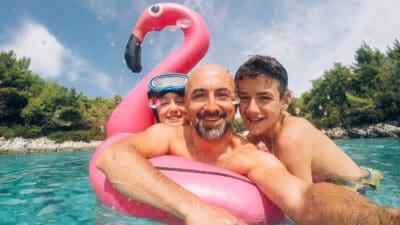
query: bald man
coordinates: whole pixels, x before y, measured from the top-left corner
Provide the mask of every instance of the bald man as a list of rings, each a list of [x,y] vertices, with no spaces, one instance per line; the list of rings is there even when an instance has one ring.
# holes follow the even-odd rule
[[[215,65],[204,65],[193,71],[188,81],[185,93],[185,107],[189,116],[190,125],[180,126],[172,126],[164,124],[155,124],[143,132],[129,136],[106,148],[99,156],[96,162],[96,166],[105,173],[107,177],[121,193],[128,197],[145,203],[180,217],[189,225],[206,224],[220,225],[245,223],[223,209],[209,205],[159,172],[147,159],[158,156],[169,154],[222,167],[249,177],[267,197],[285,212],[292,220],[298,224],[395,224],[395,219],[400,220],[394,215],[399,212],[395,209],[387,210],[372,203],[356,193],[331,184],[310,184],[290,174],[282,163],[270,153],[258,150],[257,147],[233,132],[232,125],[236,110],[233,103],[237,101],[235,96],[234,81],[225,68]],[[151,141],[155,136],[157,141]]]

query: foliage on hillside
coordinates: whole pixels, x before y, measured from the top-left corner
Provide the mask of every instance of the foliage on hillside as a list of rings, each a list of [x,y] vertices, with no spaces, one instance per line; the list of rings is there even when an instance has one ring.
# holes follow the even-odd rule
[[[74,140],[100,140],[105,138],[104,130],[108,117],[121,100],[121,96],[117,95],[110,99],[98,97],[91,99],[81,93],[77,93],[75,89],[61,86],[54,82],[46,82],[29,69],[31,59],[25,58],[17,59],[15,52],[0,52],[0,135],[7,138],[18,137],[32,138],[42,136],[47,136],[55,141]],[[347,66],[337,63],[320,77],[312,81],[312,88],[297,98],[293,98],[289,110],[291,114],[304,117],[319,128],[326,128],[341,127],[345,128],[367,124],[374,124],[387,121],[400,121],[400,42],[395,40],[393,47],[388,47],[386,53],[382,53],[377,49],[373,49],[365,43],[356,51],[354,65]],[[235,119],[234,124],[234,130],[241,133],[246,129],[241,119]]]
[[[9,138],[16,137],[33,138],[41,136],[46,136],[58,142],[69,140],[79,141],[100,140],[105,138],[104,130],[107,119],[113,110],[120,101],[121,97],[117,95],[111,99],[106,99],[99,97],[91,99],[81,93],[77,93],[74,88],[68,88],[61,86],[54,82],[45,81],[35,74],[29,69],[31,59],[25,58],[18,59],[13,51],[0,53],[0,135]]]
[[[367,124],[374,124],[389,121],[399,121],[400,117],[400,42],[396,40],[393,47],[389,47],[386,53],[382,53],[377,49],[373,49],[364,43],[355,53],[355,61],[353,65],[349,66],[345,66],[339,63],[335,63],[332,69],[325,71],[322,77],[312,81],[312,87],[310,91],[303,93],[301,97],[293,100],[289,109],[292,114],[304,117],[320,128],[326,128],[341,127],[345,128]]]

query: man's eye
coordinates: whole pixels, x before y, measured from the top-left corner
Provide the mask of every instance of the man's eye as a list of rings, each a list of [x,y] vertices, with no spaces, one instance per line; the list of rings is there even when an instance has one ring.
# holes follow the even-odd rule
[[[230,95],[226,94],[218,94],[217,97],[219,100],[224,100],[225,101],[230,100]]]
[[[241,102],[248,102],[250,98],[247,96],[241,96],[239,97]]]
[[[205,95],[199,94],[194,94],[196,95],[192,95],[191,100],[196,101],[202,101],[207,97]]]

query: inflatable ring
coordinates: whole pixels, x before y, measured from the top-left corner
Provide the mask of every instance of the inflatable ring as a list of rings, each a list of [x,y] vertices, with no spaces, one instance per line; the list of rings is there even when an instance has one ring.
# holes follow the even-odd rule
[[[118,106],[109,119],[107,126],[107,133],[108,137],[95,151],[89,164],[89,176],[94,192],[99,200],[105,205],[122,213],[137,217],[141,217],[168,224],[184,224],[181,219],[152,207],[128,198],[117,191],[102,172],[95,167],[95,161],[98,155],[107,146],[127,136],[144,130],[155,122],[147,100],[147,83],[155,75],[169,72],[186,73],[203,57],[209,47],[209,36],[207,28],[202,18],[194,11],[184,6],[173,3],[160,3],[148,7],[142,14],[134,28],[126,48],[125,56],[128,66],[133,72],[141,71],[140,54],[140,46],[147,32],[160,30],[164,27],[170,25],[176,25],[178,21],[186,21],[190,26],[181,27],[185,36],[183,45],[144,77],[131,91]],[[264,196],[248,178],[224,169],[174,156],[161,156],[150,159],[151,163],[165,175],[210,204],[224,208],[249,224],[274,224],[285,220],[282,212]]]

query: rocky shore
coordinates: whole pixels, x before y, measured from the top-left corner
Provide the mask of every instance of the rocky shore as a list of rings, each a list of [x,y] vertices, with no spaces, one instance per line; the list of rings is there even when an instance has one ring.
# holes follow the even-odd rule
[[[327,130],[322,130],[326,135],[333,139],[348,138],[368,138],[391,137],[400,137],[400,127],[398,123],[390,123],[392,124],[384,123],[378,123],[380,124],[371,125],[367,125],[360,127],[353,127],[348,129],[338,128],[340,127]]]
[[[82,142],[78,142],[68,141],[61,143],[56,143],[44,137],[35,139],[22,139],[24,138],[5,139],[4,137],[0,137],[0,154],[20,154],[33,153],[56,152],[76,151],[89,150],[94,150],[97,146],[101,144],[101,141]]]
[[[36,139],[25,139],[21,138],[7,139],[0,137],[0,154],[21,154],[32,153],[55,152],[74,151],[93,150],[102,143],[102,141],[78,142],[69,141],[61,143],[56,143],[44,137]],[[321,131],[332,139],[349,138],[368,138],[391,137],[400,137],[400,123],[380,123],[373,125],[367,125],[360,127],[355,127],[347,129],[341,128],[335,128]]]

